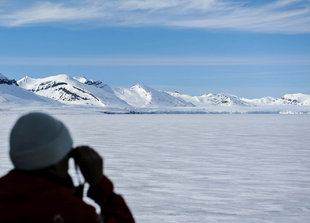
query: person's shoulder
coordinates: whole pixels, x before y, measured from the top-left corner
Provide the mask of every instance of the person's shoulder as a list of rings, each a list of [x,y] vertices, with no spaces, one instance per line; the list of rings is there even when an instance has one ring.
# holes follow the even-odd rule
[[[0,177],[0,188],[7,187],[8,189],[13,185],[19,185],[15,183],[21,180],[20,179],[18,172],[17,174],[16,171],[13,170],[9,172],[5,174],[6,175]]]
[[[0,198],[4,196],[8,200],[18,197],[18,201],[27,202],[29,207],[24,207],[25,209],[30,208],[29,213],[40,211],[42,213],[58,213],[66,219],[71,219],[66,222],[83,222],[82,219],[89,219],[89,222],[93,222],[97,217],[96,209],[92,206],[84,202],[82,198],[75,196],[73,189],[73,187],[68,187],[45,178],[26,174],[16,171],[11,171],[0,179]]]

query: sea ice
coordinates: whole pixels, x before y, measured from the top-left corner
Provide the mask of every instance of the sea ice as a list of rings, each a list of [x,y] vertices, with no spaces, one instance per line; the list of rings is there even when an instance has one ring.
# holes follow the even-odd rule
[[[96,149],[104,158],[104,172],[114,181],[116,188],[116,192],[123,194],[137,221],[151,223],[166,222],[185,223],[189,222],[266,223],[274,222],[295,223],[310,223],[310,115],[165,115],[123,115],[87,114],[56,112],[55,116],[63,121],[69,128],[73,136],[75,145],[89,145]],[[4,175],[12,166],[8,157],[8,134],[14,122],[19,115],[6,113],[0,115],[0,175]],[[70,172],[74,174],[72,168]]]

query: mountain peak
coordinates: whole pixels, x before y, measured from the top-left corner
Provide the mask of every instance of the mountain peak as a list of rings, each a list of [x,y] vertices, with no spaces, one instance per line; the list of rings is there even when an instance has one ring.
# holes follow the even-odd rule
[[[157,90],[147,86],[140,83],[137,83],[137,84],[127,89],[125,88],[121,88],[115,89],[115,92],[118,97],[125,101],[129,104],[135,107],[184,107],[193,106],[193,104],[187,102],[182,99],[177,98],[172,96],[166,92]]]
[[[133,86],[131,87],[133,88],[144,88],[145,86],[141,83],[137,83]]]
[[[26,76],[19,80],[18,81],[18,82],[23,81],[23,82],[26,81],[32,80],[32,78],[30,76],[26,75]]]
[[[43,78],[33,78],[27,75],[23,78],[18,81],[18,83],[29,83],[29,84],[33,82],[40,82],[42,80],[48,81],[61,82],[65,82],[73,80],[71,77],[66,74],[59,74],[57,75],[50,76]]]
[[[130,88],[133,90],[138,90],[142,91],[140,90],[151,93],[152,92],[156,90],[148,86],[141,83],[138,83]]]

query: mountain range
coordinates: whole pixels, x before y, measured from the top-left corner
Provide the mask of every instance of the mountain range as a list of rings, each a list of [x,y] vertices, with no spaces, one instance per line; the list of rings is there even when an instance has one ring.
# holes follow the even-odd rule
[[[283,106],[305,106],[310,108],[310,95],[300,93],[294,94],[286,94],[280,98],[266,97],[255,99],[249,99],[227,94],[214,94],[210,93],[199,96],[193,96],[176,92],[169,92],[157,90],[142,84],[137,84],[129,88],[115,87],[111,87],[98,80],[90,80],[84,77],[73,77],[63,74],[41,78],[32,78],[27,76],[17,81],[9,79],[0,73],[0,104],[20,104],[27,105],[32,104],[53,105],[57,106],[62,105],[76,105],[85,107],[89,106],[101,108],[115,108],[131,110],[141,109],[144,111],[148,109],[156,109],[175,110],[179,108],[185,109],[186,111],[203,109],[228,108],[236,107],[245,108],[249,108]]]

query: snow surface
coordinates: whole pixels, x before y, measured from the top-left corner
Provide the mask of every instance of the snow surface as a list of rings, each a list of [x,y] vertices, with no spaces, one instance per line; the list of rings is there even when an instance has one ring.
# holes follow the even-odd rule
[[[149,115],[107,115],[89,112],[81,114],[64,110],[56,110],[52,112],[68,126],[73,136],[75,145],[87,144],[95,148],[104,158],[104,171],[114,182],[118,193],[123,194],[137,221],[137,222],[166,223],[200,222],[223,223],[271,223],[275,222],[290,223],[310,223],[310,119],[308,115]],[[0,175],[4,174],[12,168],[8,155],[8,134],[13,124],[21,112],[12,113],[4,111],[0,116]]]
[[[56,106],[56,105],[60,106],[61,104],[58,102],[45,97],[41,97],[15,85],[1,84],[0,85],[0,108],[4,109],[6,106],[6,108],[10,108],[18,106],[27,106],[31,105],[32,106],[36,105],[41,106]]]

